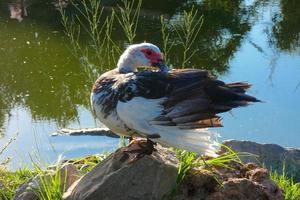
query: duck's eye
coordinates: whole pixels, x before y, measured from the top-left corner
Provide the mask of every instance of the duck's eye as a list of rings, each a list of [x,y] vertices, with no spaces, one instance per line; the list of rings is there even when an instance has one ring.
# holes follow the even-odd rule
[[[153,53],[150,51],[145,52],[148,54],[146,55],[151,55]]]

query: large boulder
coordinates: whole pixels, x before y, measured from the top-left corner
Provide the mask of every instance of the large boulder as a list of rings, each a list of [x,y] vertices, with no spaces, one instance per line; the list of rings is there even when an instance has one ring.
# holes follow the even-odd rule
[[[209,166],[203,166],[191,169],[184,178],[179,186],[175,187],[177,176],[179,163],[174,152],[168,149],[158,146],[156,151],[151,155],[147,155],[136,162],[130,163],[125,158],[127,153],[120,149],[113,153],[107,158],[99,164],[89,173],[74,183],[64,195],[64,200],[96,200],[100,199],[107,200],[119,199],[117,200],[158,199],[193,200],[206,199],[211,200],[216,199],[225,200],[229,199],[242,200],[246,199],[279,200],[284,200],[283,191],[271,180],[267,170],[259,167],[255,163],[241,164],[237,162],[232,162],[228,164],[229,168]]]
[[[74,184],[64,195],[64,200],[100,200],[98,199],[109,200],[115,199],[122,200],[132,199],[155,200],[160,200],[168,197],[170,193],[174,188],[176,184],[178,161],[175,155],[175,153],[166,148],[156,146],[157,150],[151,155],[146,155],[142,158],[132,163],[130,163],[128,159],[124,159],[129,155],[121,149],[120,149],[110,155],[90,172]]]
[[[296,182],[300,182],[300,149],[290,148],[284,148],[276,144],[260,144],[255,142],[247,141],[229,140],[222,143],[229,147],[238,152],[246,152],[254,154],[259,157],[240,157],[245,163],[249,162],[253,162],[259,165],[262,165],[271,170],[274,170],[281,174],[284,164],[287,175],[293,177]]]

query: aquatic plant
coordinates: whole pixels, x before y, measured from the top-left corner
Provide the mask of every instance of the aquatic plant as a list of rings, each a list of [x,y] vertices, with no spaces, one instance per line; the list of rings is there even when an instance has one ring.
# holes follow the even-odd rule
[[[172,40],[171,39],[170,33],[168,29],[167,24],[166,24],[164,16],[162,16],[160,17],[161,27],[162,38],[163,44],[163,48],[164,58],[166,63],[170,63],[169,54],[171,50],[174,45],[174,41]]]
[[[0,155],[2,155],[7,148],[15,141],[18,135],[18,131],[15,135],[16,136],[11,137],[6,144],[2,145],[4,146],[0,148]],[[0,162],[0,167],[5,167],[9,162],[11,158],[9,157],[8,156],[5,160]]]
[[[72,0],[71,5],[77,12],[69,16],[64,7],[60,7],[59,9],[61,16],[61,20],[66,34],[69,39],[74,55],[78,57],[88,76],[88,80],[92,82],[109,66],[115,66],[118,58],[122,51],[122,48],[112,38],[112,33],[113,29],[116,25],[115,21],[117,20],[123,31],[129,43],[133,43],[134,38],[136,37],[136,32],[142,0],[131,1],[123,0],[120,2],[123,4],[118,6],[118,10],[112,8],[110,14],[106,16],[103,15],[104,8],[101,4],[101,1],[95,0],[87,1],[89,0],[84,0],[79,2]],[[87,35],[89,40],[89,45],[83,45],[79,42],[83,35]]]
[[[124,32],[129,43],[130,44],[132,44],[136,36],[136,32],[139,18],[140,10],[142,2],[142,0],[136,0],[130,1],[126,0],[122,0],[122,6],[118,6],[120,13],[120,15],[116,15],[120,25],[122,28]]]
[[[103,8],[100,1],[94,0],[89,1],[85,0],[76,3],[72,0],[71,5],[77,12],[69,16],[64,8],[60,7],[59,9],[61,16],[61,21],[66,33],[67,37],[69,38],[73,53],[80,61],[85,71],[88,76],[88,81],[89,79],[92,83],[104,69],[106,65],[112,64],[116,62],[116,57],[114,56],[119,50],[116,44],[112,41],[111,36],[112,27],[114,22],[115,17],[115,13],[113,10],[110,15],[104,17],[103,12]],[[87,35],[89,40],[89,45],[85,45],[80,44],[80,40],[82,35]],[[115,45],[110,45],[112,43]]]
[[[181,19],[177,22],[172,24],[174,31],[176,32],[179,39],[179,43],[182,45],[183,49],[183,56],[181,66],[183,67],[187,67],[187,65],[190,61],[193,56],[197,53],[197,49],[191,47],[194,45],[194,44],[197,37],[198,36],[202,26],[204,20],[202,14],[199,18],[199,15],[198,10],[194,7],[189,11],[183,11],[183,15]]]

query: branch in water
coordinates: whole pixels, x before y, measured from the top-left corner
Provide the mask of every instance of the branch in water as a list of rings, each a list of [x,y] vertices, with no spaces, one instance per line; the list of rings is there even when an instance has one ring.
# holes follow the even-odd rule
[[[77,136],[87,135],[91,136],[105,136],[114,138],[118,138],[121,137],[115,134],[107,128],[91,128],[75,129],[65,128],[63,129],[57,130],[57,131],[51,134],[51,136],[62,136],[60,135]]]

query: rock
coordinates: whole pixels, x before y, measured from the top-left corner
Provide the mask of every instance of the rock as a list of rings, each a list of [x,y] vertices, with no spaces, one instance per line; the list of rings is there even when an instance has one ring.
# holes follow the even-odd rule
[[[253,164],[241,165],[231,162],[230,167],[234,169],[214,168],[193,170],[187,175],[178,189],[177,194],[172,198],[176,200],[227,200],[231,199],[238,200],[243,200],[247,199],[252,200],[283,200],[284,198],[282,190],[270,179],[267,169],[259,168]]]
[[[204,171],[200,171],[196,172],[194,171],[186,176],[183,182],[178,189],[175,196],[170,199],[177,200],[183,200],[187,199],[194,200],[199,200],[204,199],[210,194],[214,191],[218,184],[218,183],[213,174],[208,171],[202,170]]]
[[[64,200],[96,200],[101,199],[108,200],[113,199],[124,200],[128,199],[159,200],[167,198],[170,193],[176,184],[178,160],[176,158],[175,153],[166,148],[157,146],[158,151],[155,152],[151,155],[145,155],[144,157],[133,163],[129,164],[128,160],[124,160],[127,154],[121,148],[112,154],[99,164],[90,172],[83,177],[70,188],[64,195]]]
[[[16,192],[13,198],[15,200],[38,200],[38,198],[34,191],[36,188],[37,190],[39,183],[40,185],[39,178],[35,177],[36,178],[32,178],[25,183],[21,185],[17,188]]]
[[[31,179],[25,183],[19,186],[13,198],[15,200],[38,200],[38,198],[35,192],[36,188],[37,190],[41,184],[41,180],[45,180],[49,179],[50,182],[50,177],[55,175],[55,170],[53,167],[53,169],[46,172],[42,175],[39,175]],[[60,169],[61,190],[61,191],[66,190],[78,179],[80,178],[80,173],[75,166],[69,163],[65,163],[67,164],[62,165]]]
[[[217,199],[224,200],[232,199],[239,200],[247,199],[252,200],[260,199],[264,200],[284,200],[283,191],[271,180],[267,170],[259,167],[255,163],[241,164],[233,161],[229,164],[229,168],[214,167],[203,166],[191,169],[186,175],[183,181],[177,188],[176,192],[172,193],[176,187],[174,187],[176,183],[178,162],[174,152],[168,149],[158,146],[156,152],[149,156],[145,156],[134,163],[128,164],[128,160],[124,160],[125,153],[120,149],[113,153],[95,167],[92,171],[75,182],[64,195],[63,200],[95,200],[102,199],[106,200],[115,199],[121,200],[150,199],[161,199],[188,200],[197,200],[202,199],[213,200]]]
[[[238,178],[234,179],[230,179],[227,181],[223,182],[223,183],[222,187],[220,187],[213,193],[206,198],[208,200],[216,200],[214,199],[223,200],[227,200],[231,199],[238,200],[246,200],[244,199],[253,200],[283,200],[284,198],[283,194],[281,190],[270,191],[263,185],[245,178]]]
[[[288,176],[293,177],[296,182],[300,182],[300,149],[290,148],[284,148],[278,145],[274,144],[261,144],[254,142],[248,141],[243,141],[231,140],[227,141],[224,141],[223,144],[229,147],[238,152],[246,152],[254,154],[259,157],[241,157],[244,163],[251,162],[261,165],[263,164],[267,169],[276,171],[281,174],[282,173],[283,165],[285,165],[286,172]]]
[[[60,172],[61,188],[62,186],[61,191],[63,191],[64,189],[66,190],[77,180],[81,177],[81,175],[79,171],[73,164],[67,163],[61,167]]]

